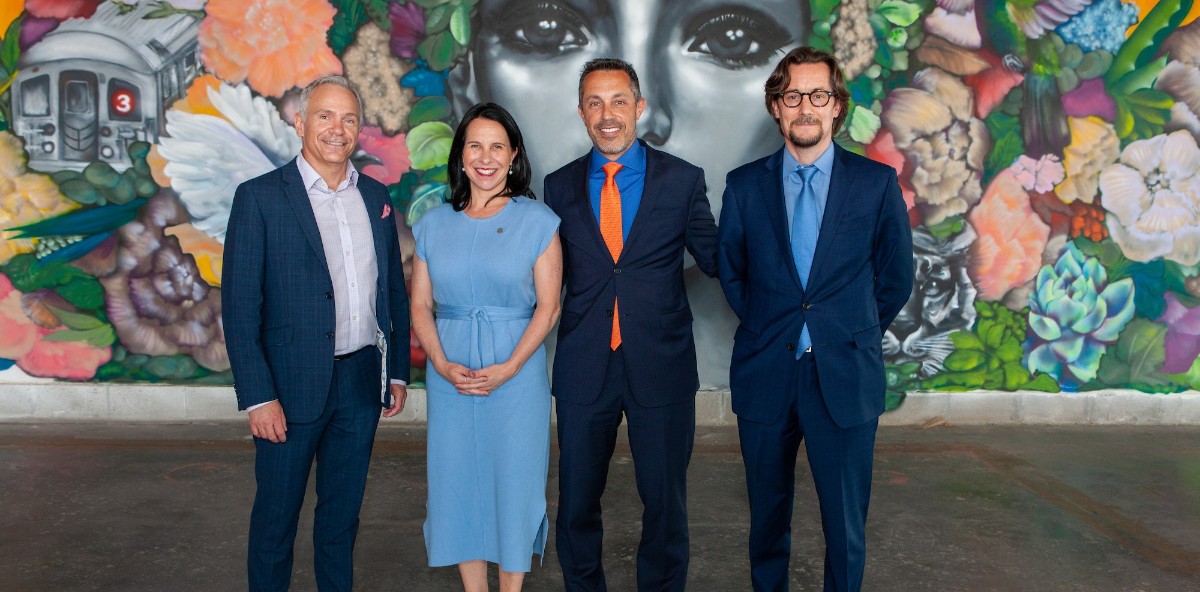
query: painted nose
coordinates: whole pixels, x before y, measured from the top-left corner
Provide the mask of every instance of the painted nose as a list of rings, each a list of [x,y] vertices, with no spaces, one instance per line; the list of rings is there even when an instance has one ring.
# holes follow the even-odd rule
[[[672,132],[673,118],[668,106],[664,103],[646,101],[647,105],[640,122],[643,130],[641,137],[648,143],[658,147],[664,146],[669,140]]]

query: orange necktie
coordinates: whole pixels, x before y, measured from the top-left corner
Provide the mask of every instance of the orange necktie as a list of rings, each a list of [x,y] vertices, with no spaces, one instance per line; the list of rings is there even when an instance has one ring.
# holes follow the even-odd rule
[[[609,162],[603,166],[606,178],[601,190],[600,201],[599,228],[605,243],[615,263],[620,257],[623,246],[623,231],[620,192],[615,181],[615,175],[624,166],[615,162]],[[616,298],[614,298],[613,318],[610,342],[610,349],[615,351],[622,341],[620,332],[619,315]]]

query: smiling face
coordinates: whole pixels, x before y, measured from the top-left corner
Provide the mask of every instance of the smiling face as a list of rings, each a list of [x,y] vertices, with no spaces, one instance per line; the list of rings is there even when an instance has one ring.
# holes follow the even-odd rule
[[[591,73],[583,80],[578,110],[594,146],[610,160],[615,160],[625,153],[637,138],[637,121],[642,116],[646,102],[644,98],[635,98],[630,77],[624,71],[598,70]]]
[[[629,61],[638,71],[646,103],[637,134],[651,146],[672,153],[704,169],[713,211],[718,213],[726,173],[741,164],[774,151],[779,146],[774,123],[761,115],[763,83],[783,50],[802,41],[809,3],[798,0],[479,0],[481,30],[472,50],[470,68],[455,68],[452,81],[461,97],[460,113],[476,101],[493,101],[509,108],[525,134],[528,155],[535,168],[532,186],[540,192],[543,176],[583,154],[589,147],[589,137],[570,108],[579,104],[578,88],[579,72],[587,61],[605,56]]]
[[[479,116],[467,125],[462,158],[466,176],[470,182],[472,198],[480,197],[486,199],[498,194],[506,188],[510,167],[516,152],[511,145],[507,132],[500,123]]]
[[[800,163],[812,163],[831,144],[833,133],[833,122],[841,112],[841,104],[835,97],[822,107],[814,107],[809,96],[804,96],[796,107],[786,107],[783,97],[776,97],[772,106],[772,114],[777,119],[781,131],[787,140],[787,148]],[[805,63],[789,65],[789,83],[786,90],[807,93],[820,89],[828,91],[832,89],[831,73],[826,63]]]
[[[345,172],[346,164],[356,148],[361,125],[358,102],[348,89],[332,84],[322,84],[312,90],[308,100],[306,112],[296,114],[294,122],[297,135],[302,139],[302,156],[323,177],[339,178]]]

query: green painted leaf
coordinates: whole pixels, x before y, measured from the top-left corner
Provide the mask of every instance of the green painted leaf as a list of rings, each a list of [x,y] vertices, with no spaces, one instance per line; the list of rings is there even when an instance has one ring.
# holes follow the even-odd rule
[[[62,285],[54,290],[70,303],[78,308],[86,310],[93,310],[100,309],[104,304],[104,291],[102,286],[94,277],[83,274]]]
[[[984,344],[975,333],[968,331],[957,331],[949,336],[956,349],[961,350],[965,349],[980,350],[984,350]]]
[[[426,9],[428,9],[445,4],[449,3],[451,0],[408,0]]]
[[[97,328],[107,324],[95,317],[90,315],[64,310],[59,307],[47,306],[64,325],[73,330],[88,330]]]
[[[96,347],[105,347],[113,344],[116,340],[116,336],[112,326],[106,324],[95,328],[84,330],[73,330],[71,329],[59,331],[46,335],[43,339],[44,341],[63,342],[84,342]]]
[[[916,21],[921,16],[921,9],[919,5],[899,0],[884,0],[877,9],[877,13],[882,16],[894,25],[901,27],[907,27]]]
[[[468,44],[470,40],[471,30],[471,22],[470,17],[471,9],[466,5],[459,5],[452,15],[449,28],[454,38],[460,45],[464,46]]]
[[[385,31],[391,31],[391,20],[388,13],[388,8],[389,0],[361,0],[364,10],[372,22]]]
[[[848,129],[849,135],[856,141],[865,144],[873,140],[881,126],[881,122],[880,117],[868,109],[861,106],[855,106],[851,113]]]
[[[944,239],[961,232],[965,223],[961,216],[954,216],[948,218],[937,224],[925,226],[932,236],[939,239]]]
[[[410,225],[415,225],[422,215],[432,209],[446,202],[446,198],[448,194],[448,186],[441,184],[428,184],[417,187],[406,213],[406,219]]]
[[[443,96],[431,96],[424,97],[415,103],[409,115],[409,123],[410,127],[414,127],[423,123],[431,121],[440,121],[449,118],[451,114],[451,106],[449,100]]]
[[[987,359],[986,353],[975,350],[956,350],[949,355],[944,361],[944,365],[947,370],[954,372],[967,372],[985,366]]]
[[[811,0],[812,18],[813,21],[822,21],[828,19],[839,4],[841,0]]]
[[[1034,379],[1022,386],[1026,390],[1031,390],[1045,392],[1060,392],[1060,387],[1057,381],[1052,377],[1043,373],[1038,373]]]
[[[1000,171],[1010,166],[1025,150],[1021,125],[1018,117],[995,110],[984,121],[989,133],[993,140],[992,150],[988,153],[985,163],[985,173],[983,181],[985,185]]]
[[[435,7],[427,13],[425,25],[426,35],[432,36],[445,30],[449,27],[455,8],[452,4],[444,4]]]
[[[448,31],[443,31],[428,37],[418,45],[418,54],[428,62],[430,71],[444,71],[453,65],[458,45]]]
[[[366,21],[366,15],[362,5],[359,0],[335,0],[334,4],[339,8],[327,33],[327,40],[330,47],[337,56],[342,56],[346,48],[354,42],[357,30]]]
[[[417,169],[431,169],[437,166],[444,165],[447,161],[453,137],[453,130],[448,124],[438,121],[432,121],[420,124],[411,130],[406,137],[406,144],[409,150],[412,166]]]
[[[5,32],[3,41],[0,45],[0,65],[9,73],[15,72],[20,55],[19,39],[21,26],[24,16],[22,15],[14,20],[9,26]]]
[[[1096,382],[1106,386],[1127,386],[1136,385],[1159,386],[1169,384],[1171,380],[1159,371],[1165,360],[1164,340],[1166,335],[1166,329],[1164,325],[1141,318],[1134,318],[1121,333],[1117,343],[1109,347],[1101,360]]]
[[[1177,28],[1191,8],[1192,0],[1160,0],[1141,20],[1117,53],[1105,78],[1107,82],[1115,82],[1137,68],[1146,64],[1153,60],[1163,40]]]

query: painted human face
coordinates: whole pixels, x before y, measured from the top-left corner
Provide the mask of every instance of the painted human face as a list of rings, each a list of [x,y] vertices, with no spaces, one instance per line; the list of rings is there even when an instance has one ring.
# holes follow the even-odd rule
[[[714,211],[719,211],[725,175],[732,168],[776,150],[780,144],[772,121],[761,116],[762,87],[782,51],[799,43],[807,20],[807,2],[796,0],[480,0],[481,28],[468,67],[455,68],[452,83],[459,98],[460,113],[476,101],[493,101],[507,107],[521,125],[534,172],[532,186],[540,192],[543,176],[585,153],[590,147],[586,128],[577,121],[579,71],[590,58],[615,57],[632,63],[638,72],[646,105],[638,126],[638,135],[652,146],[669,152],[704,168]]]
[[[803,96],[797,107],[788,107],[782,97],[776,97],[772,106],[772,113],[777,120],[781,131],[787,140],[788,148],[799,162],[811,163],[831,144],[833,122],[841,111],[841,105],[835,97],[822,107],[814,107],[809,96]],[[820,90],[830,91],[832,87],[830,69],[825,63],[789,65],[789,83],[784,92],[798,91],[804,93]]]
[[[645,109],[645,98],[635,98],[631,78],[623,71],[602,70],[590,73],[583,81],[582,89],[578,111],[585,124],[588,134],[597,150],[611,160],[615,160],[625,153],[637,138],[636,124]]]
[[[489,197],[499,194],[506,186],[510,166],[517,152],[511,145],[507,132],[499,122],[480,117],[469,122],[466,132],[463,151],[463,165],[470,184],[472,196]]]
[[[305,113],[297,113],[295,117],[296,134],[302,139],[302,153],[306,161],[322,174],[336,173],[339,167],[343,168],[356,149],[360,128],[359,106],[353,94],[348,89],[332,84],[322,84],[311,91]]]

